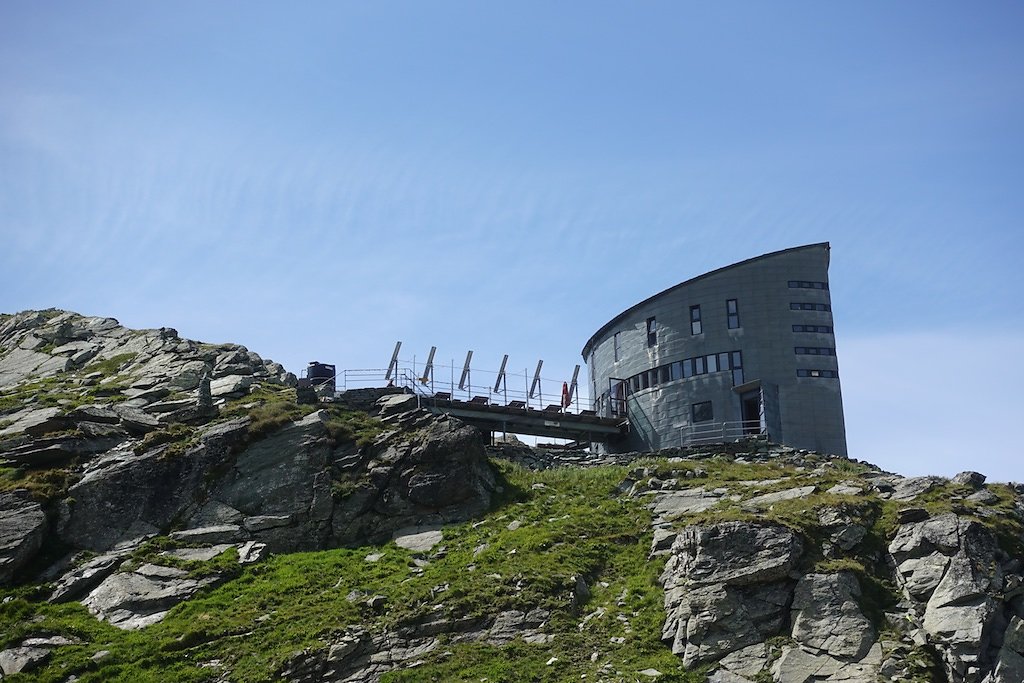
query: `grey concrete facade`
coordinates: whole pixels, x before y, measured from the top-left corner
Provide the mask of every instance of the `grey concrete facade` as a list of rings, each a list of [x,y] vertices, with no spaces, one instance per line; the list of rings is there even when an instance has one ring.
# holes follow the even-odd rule
[[[766,254],[687,280],[627,309],[603,326],[584,346],[583,357],[588,367],[599,416],[628,416],[631,428],[627,439],[607,444],[608,451],[650,450],[703,441],[731,440],[745,433],[766,433],[773,442],[830,454],[848,455],[828,279],[830,244],[818,243]]]

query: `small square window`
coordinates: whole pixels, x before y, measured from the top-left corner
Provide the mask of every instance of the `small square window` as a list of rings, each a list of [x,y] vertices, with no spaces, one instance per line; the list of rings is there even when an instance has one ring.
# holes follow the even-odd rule
[[[692,412],[692,421],[696,423],[712,421],[714,419],[712,402],[707,401],[699,403],[692,404],[691,408]]]

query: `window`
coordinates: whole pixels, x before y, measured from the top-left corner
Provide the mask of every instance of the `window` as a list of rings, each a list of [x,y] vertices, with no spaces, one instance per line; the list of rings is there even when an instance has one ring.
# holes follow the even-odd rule
[[[813,355],[836,356],[835,348],[825,347],[795,347],[795,353],[798,355]]]
[[[797,376],[800,377],[829,378],[838,378],[838,374],[835,370],[805,369],[797,369]]]
[[[744,376],[742,362],[742,356],[740,351],[735,351],[730,354],[733,384],[735,387],[744,383]]]
[[[738,329],[740,325],[738,310],[738,301],[735,299],[728,299],[726,303],[727,313],[727,329]]]
[[[616,332],[613,337],[614,359],[615,362],[618,362],[620,358],[620,333]]]
[[[828,290],[828,283],[819,281],[789,281],[788,284],[789,288],[813,289]]]
[[[624,388],[630,388],[633,392],[657,387],[664,384],[709,373],[732,371],[732,377],[735,385],[743,384],[743,373],[741,351],[732,351],[693,357],[657,366],[636,374],[621,382]],[[798,348],[811,348],[809,347],[794,347]]]
[[[817,325],[793,325],[791,330],[795,333],[810,333],[833,334],[833,328],[829,326]]]
[[[717,353],[718,361],[718,366],[721,371],[724,371],[730,369],[729,354],[727,353]]]
[[[690,306],[691,335],[697,335],[702,333],[701,314],[700,305]]]
[[[699,403],[692,404],[691,408],[692,414],[692,419],[693,423],[707,422],[713,420],[713,411],[712,402],[708,401]]]
[[[706,356],[706,364],[708,373],[713,373],[718,372],[718,357],[715,353],[710,355]]]
[[[682,362],[677,362],[670,363],[670,374],[673,381],[682,379]]]
[[[656,317],[651,317],[646,320],[647,342],[648,347],[654,347],[657,343],[657,334]]]
[[[790,310],[815,311],[823,311],[827,312],[832,310],[829,304],[814,303],[806,302],[790,302]]]

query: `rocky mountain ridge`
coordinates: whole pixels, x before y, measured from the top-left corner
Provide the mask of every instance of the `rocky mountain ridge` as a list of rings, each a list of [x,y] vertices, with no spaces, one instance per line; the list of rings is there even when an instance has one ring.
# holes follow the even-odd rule
[[[982,475],[904,478],[859,462],[751,441],[649,454],[606,456],[535,449],[511,442],[489,446],[471,426],[419,411],[414,397],[386,392],[345,403],[298,404],[292,374],[242,347],[184,341],[172,330],[127,331],[111,319],[46,310],[0,317],[0,580],[10,591],[0,602],[0,673],[11,680],[384,681],[470,680],[755,682],[778,681],[938,681],[1003,683],[1024,681],[1024,487],[987,483]]]

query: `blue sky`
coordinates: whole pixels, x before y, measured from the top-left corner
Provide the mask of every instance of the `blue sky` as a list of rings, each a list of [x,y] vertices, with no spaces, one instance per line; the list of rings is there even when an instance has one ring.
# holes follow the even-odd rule
[[[421,360],[433,344],[446,362],[474,349],[474,368],[495,370],[505,352],[518,373],[545,359],[545,376],[561,386],[589,335],[618,312],[655,292],[716,267],[800,243],[832,242],[832,298],[851,455],[904,474],[949,474],[972,467],[997,480],[1024,480],[1018,434],[1022,400],[1024,208],[1024,8],[1017,2],[807,2],[493,3],[37,2],[0,4],[0,312],[53,306],[116,318],[131,327],[171,326],[192,339],[239,342],[297,372],[312,358],[350,368],[384,366],[397,339]]]

